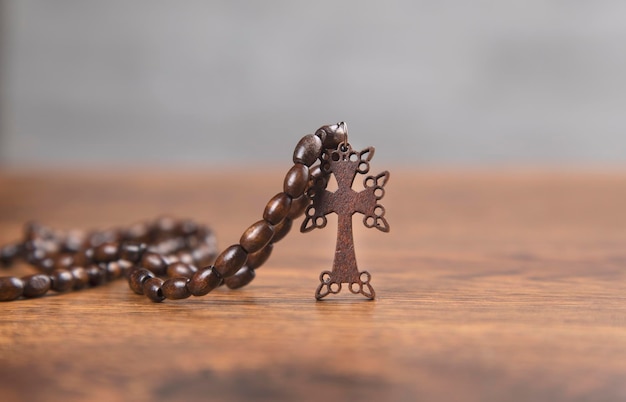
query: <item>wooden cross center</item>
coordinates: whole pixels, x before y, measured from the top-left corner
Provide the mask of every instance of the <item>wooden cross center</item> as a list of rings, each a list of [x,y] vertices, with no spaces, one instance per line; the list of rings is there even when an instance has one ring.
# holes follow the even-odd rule
[[[336,248],[332,271],[323,271],[320,276],[320,282],[315,295],[316,299],[320,300],[329,294],[339,293],[342,288],[342,284],[346,284],[351,292],[356,294],[360,293],[370,299],[375,299],[375,292],[370,283],[371,275],[366,271],[358,271],[354,247],[352,217],[356,213],[362,213],[364,225],[369,228],[375,228],[384,232],[389,232],[389,226],[385,216],[385,208],[377,202],[383,198],[385,192],[384,187],[389,178],[389,172],[385,171],[376,176],[367,176],[364,180],[364,190],[357,192],[351,188],[357,174],[367,174],[369,170],[369,163],[374,153],[374,147],[369,147],[357,152],[347,143],[343,143],[335,150],[326,150],[322,156],[321,168],[325,175],[315,180],[309,191],[312,203],[306,210],[306,217],[301,227],[302,232],[325,227],[327,223],[326,215],[335,212],[338,216],[338,227]],[[331,192],[326,189],[330,173],[335,176],[338,186],[336,192]]]

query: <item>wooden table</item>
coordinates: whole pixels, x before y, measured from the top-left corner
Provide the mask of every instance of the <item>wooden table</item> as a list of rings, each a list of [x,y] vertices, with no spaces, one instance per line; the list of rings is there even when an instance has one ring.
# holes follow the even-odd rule
[[[384,202],[391,227],[390,234],[365,229],[355,217],[355,242],[360,268],[370,270],[379,299],[370,302],[346,292],[318,303],[313,297],[320,271],[331,268],[334,247],[336,218],[326,229],[304,234],[295,231],[275,248],[272,258],[248,287],[237,291],[220,289],[204,297],[155,304],[130,292],[123,281],[84,291],[0,304],[0,401],[48,401],[309,400],[582,401],[626,400],[626,171],[542,172],[538,171],[462,172],[393,170]],[[180,172],[163,170],[130,172],[5,172],[0,174],[0,243],[18,239],[23,221],[34,219],[62,229],[121,226],[167,213],[212,224],[223,247],[238,241],[241,232],[260,217],[266,201],[282,188],[283,170],[255,168],[244,171],[208,169]]]

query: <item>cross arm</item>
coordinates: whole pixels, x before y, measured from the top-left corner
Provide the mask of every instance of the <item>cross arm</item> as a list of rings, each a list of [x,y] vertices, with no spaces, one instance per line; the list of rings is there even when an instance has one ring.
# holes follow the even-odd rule
[[[310,232],[316,228],[324,228],[327,223],[326,215],[335,211],[333,193],[324,189],[316,189],[315,193],[311,194],[313,201],[307,208],[305,212],[305,218],[300,229],[302,233]]]
[[[365,226],[369,228],[375,228],[383,232],[389,232],[389,225],[385,217],[385,209],[382,205],[378,203],[384,196],[385,192],[384,188],[389,178],[389,172],[385,171],[376,176],[369,176],[365,178],[364,183],[365,189],[357,194],[355,205],[355,211],[364,215],[363,221]]]

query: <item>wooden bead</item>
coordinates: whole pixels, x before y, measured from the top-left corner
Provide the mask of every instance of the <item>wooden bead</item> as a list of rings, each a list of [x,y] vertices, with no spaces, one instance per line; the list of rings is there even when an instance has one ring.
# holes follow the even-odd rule
[[[247,258],[246,266],[252,269],[257,269],[266,262],[270,255],[273,249],[273,243],[268,243],[265,247],[258,251],[254,253],[248,255],[248,260]]]
[[[37,265],[40,260],[46,258],[46,251],[39,247],[35,242],[30,241],[24,243],[25,254],[27,262],[32,264]]]
[[[214,247],[212,247],[205,245],[200,245],[195,248],[192,252],[192,256],[194,261],[193,264],[197,267],[204,267],[209,265],[213,263],[217,255]]]
[[[90,286],[99,286],[106,283],[106,271],[102,269],[97,264],[91,264],[85,268],[87,272],[89,278],[89,282]]]
[[[167,265],[165,261],[160,254],[152,252],[146,252],[142,257],[140,265],[145,268],[153,272],[156,276],[164,275],[166,270]]]
[[[3,246],[0,250],[0,264],[7,266],[11,265],[20,253],[21,249],[19,245],[15,244],[10,244]]]
[[[0,301],[9,301],[14,300],[22,296],[24,288],[24,283],[21,279],[14,277],[0,277]]]
[[[63,248],[67,251],[71,253],[76,253],[84,246],[85,242],[85,233],[81,231],[75,230],[71,230],[66,236],[63,243]]]
[[[184,237],[195,235],[198,231],[199,227],[197,223],[188,219],[178,221],[176,227],[175,232],[182,236],[186,236]]]
[[[120,267],[122,272],[122,276],[126,277],[127,278],[131,270],[133,270],[135,266],[134,265],[133,263],[129,261],[124,259],[121,259],[116,262]]]
[[[300,197],[304,192],[308,184],[309,175],[308,171],[308,167],[300,163],[296,163],[288,172],[285,177],[284,182],[284,192],[291,197],[294,198]]]
[[[52,282],[51,289],[57,292],[63,292],[71,290],[74,284],[74,278],[69,270],[54,270],[50,276]]]
[[[106,242],[94,248],[94,262],[108,262],[116,260],[118,257],[118,253],[119,247],[117,243]]]
[[[61,254],[54,258],[55,263],[54,264],[54,269],[69,269],[74,263],[74,259],[72,255],[68,254]]]
[[[237,289],[247,285],[254,279],[255,275],[255,270],[247,267],[245,267],[240,270],[234,275],[230,277],[225,279],[224,281],[227,287],[231,289]]]
[[[155,302],[162,302],[165,298],[162,291],[163,280],[157,277],[153,277],[146,280],[143,285],[143,293],[151,300]]]
[[[170,238],[168,239],[162,239],[156,244],[149,247],[149,251],[155,252],[164,256],[168,254],[174,253],[184,247],[185,243],[184,239],[180,238]]]
[[[112,242],[116,242],[120,240],[120,235],[118,231],[113,229],[101,231],[91,233],[88,237],[88,241],[91,246],[95,248],[105,243]]]
[[[126,230],[123,235],[123,239],[135,242],[140,243],[149,241],[150,227],[145,223],[136,223]]]
[[[310,168],[309,171],[309,178],[312,184],[323,188],[327,188],[326,187],[328,183],[329,175],[322,170],[321,165],[317,165]]]
[[[52,272],[55,268],[55,260],[52,258],[45,258],[35,262],[34,266],[35,265],[38,267],[40,271],[48,273]]]
[[[289,211],[291,206],[292,198],[285,193],[281,192],[273,197],[267,204],[263,214],[263,218],[272,225],[276,225],[282,221],[287,215]]]
[[[175,254],[175,255],[180,262],[187,264],[194,264],[194,259],[191,253],[187,251],[180,251]]]
[[[144,252],[146,251],[147,247],[145,243],[125,243],[120,246],[119,250],[119,254],[120,258],[136,263],[139,262]]]
[[[30,298],[42,296],[50,290],[51,286],[51,280],[49,276],[44,274],[35,274],[23,278],[24,286],[23,295]]]
[[[164,297],[170,299],[183,299],[189,297],[191,294],[187,286],[189,279],[180,277],[178,278],[170,278],[165,281],[162,286],[162,292]]]
[[[340,144],[346,141],[346,133],[344,130],[340,130],[337,125],[333,125],[324,130],[326,135],[323,141],[323,148],[328,149],[335,150]]]
[[[323,145],[325,143],[327,135],[326,131],[322,128],[321,128],[317,130],[315,134],[317,136],[321,139]]]
[[[128,283],[129,281],[129,286],[135,293],[140,295],[144,294],[143,287],[144,283],[149,279],[155,277],[152,272],[144,268],[139,268],[132,271],[129,276]]]
[[[201,296],[205,295],[217,287],[222,283],[222,276],[216,270],[211,267],[201,269],[194,274],[191,279],[187,285],[187,287],[192,295],[197,296]]]
[[[89,285],[89,281],[90,279],[87,270],[83,267],[79,266],[75,266],[68,269],[72,275],[74,279],[74,283],[73,287],[75,291],[83,288]]]
[[[240,245],[249,253],[253,253],[263,248],[267,244],[268,244],[274,234],[273,226],[264,220],[260,220],[249,227],[242,235],[240,241]]]
[[[167,265],[167,276],[172,278],[179,277],[191,278],[197,270],[194,266],[183,262],[175,262]]]
[[[93,251],[92,247],[88,249],[85,249],[81,250],[74,255],[73,260],[73,265],[82,266],[86,266],[92,263]]]
[[[218,271],[224,279],[235,274],[246,262],[248,254],[242,246],[238,244],[229,247],[220,254],[217,258],[214,265],[214,269]]]
[[[298,143],[295,148],[293,156],[293,163],[300,163],[306,166],[310,166],[320,157],[322,149],[322,143],[321,139],[317,136],[313,134],[310,134],[303,137]]]
[[[303,215],[308,205],[311,203],[311,199],[305,194],[301,196],[292,200],[291,207],[287,216],[289,218],[293,220],[298,218]]]
[[[169,237],[176,229],[178,225],[177,221],[171,217],[167,216],[162,216],[156,220],[153,224],[151,228],[153,235],[157,238]]]
[[[288,218],[285,218],[281,223],[274,228],[274,235],[272,239],[272,243],[275,243],[279,241],[285,237],[289,232],[292,226],[292,219]]]
[[[117,261],[110,261],[112,262],[105,263],[101,263],[101,268],[103,268],[104,269],[106,273],[106,277],[107,281],[115,280],[116,279],[121,277],[123,273],[122,271],[122,267],[120,265]]]

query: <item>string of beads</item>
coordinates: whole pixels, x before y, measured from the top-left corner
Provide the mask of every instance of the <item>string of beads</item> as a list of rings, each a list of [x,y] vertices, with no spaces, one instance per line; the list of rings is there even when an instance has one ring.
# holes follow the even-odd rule
[[[56,231],[35,223],[26,224],[23,241],[0,247],[0,265],[8,267],[20,259],[38,269],[38,273],[22,277],[8,276],[0,277],[0,301],[10,301],[22,298],[41,297],[49,291],[64,292],[98,286],[121,277],[127,277],[130,288],[136,293],[145,295],[155,303],[167,299],[182,299],[192,296],[202,296],[222,285],[235,289],[245,286],[254,279],[256,270],[268,260],[275,244],[286,236],[292,227],[293,220],[303,215],[311,200],[306,192],[313,183],[327,182],[328,176],[315,162],[320,159],[325,149],[334,149],[348,140],[344,123],[320,127],[315,134],[306,135],[296,145],[293,155],[293,165],[284,178],[283,191],[271,198],[264,209],[263,218],[246,229],[237,244],[233,244],[218,254],[214,233],[208,227],[189,220],[176,221],[170,218],[161,218],[151,223],[141,223],[125,228],[85,233],[76,231],[64,232]]]

